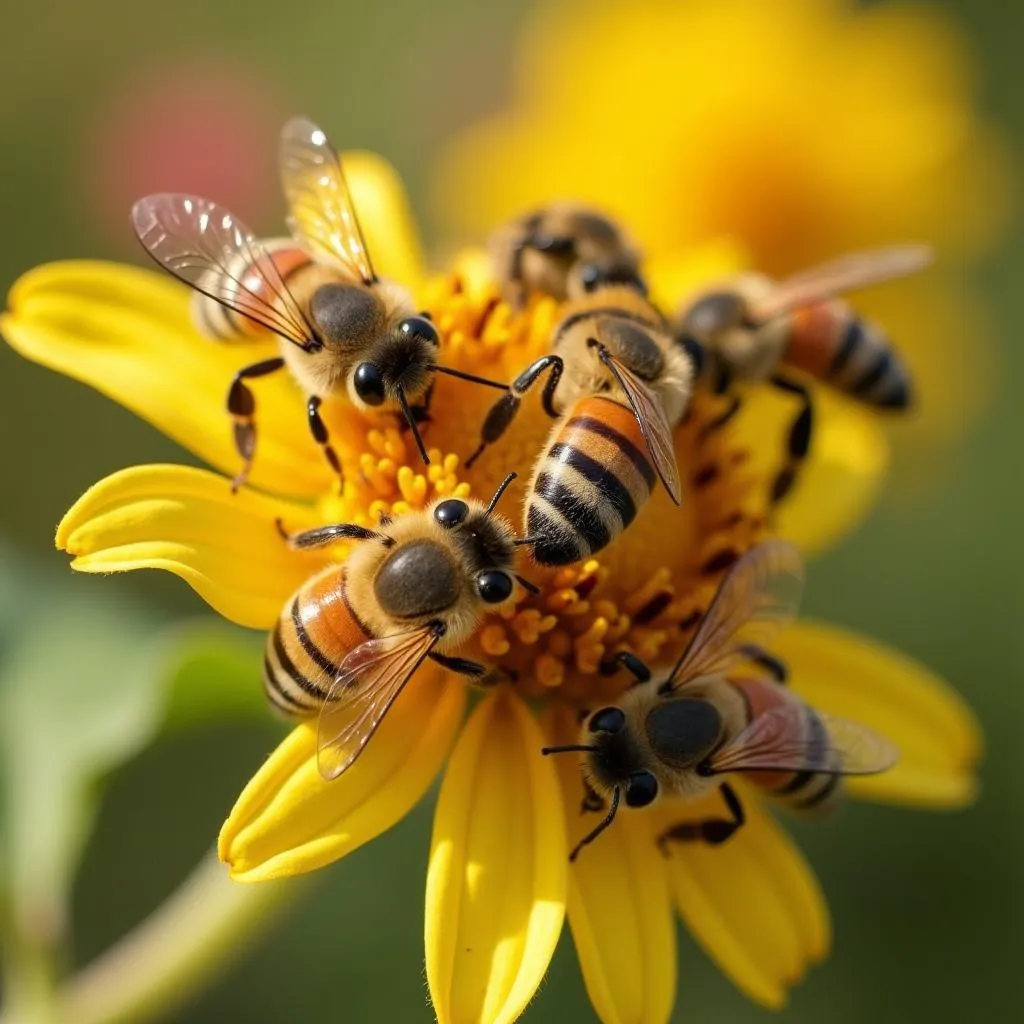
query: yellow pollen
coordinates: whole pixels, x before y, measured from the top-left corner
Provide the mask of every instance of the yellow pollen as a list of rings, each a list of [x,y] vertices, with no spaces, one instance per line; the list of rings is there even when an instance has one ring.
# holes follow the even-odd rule
[[[763,530],[768,482],[750,474],[747,453],[734,441],[729,427],[704,429],[724,409],[724,399],[698,395],[674,436],[684,487],[683,506],[675,508],[659,485],[629,528],[596,557],[569,567],[546,568],[533,564],[526,549],[518,551],[518,572],[541,588],[538,596],[519,589],[513,604],[486,616],[475,638],[459,653],[497,667],[526,698],[538,701],[555,694],[584,708],[595,700],[613,699],[627,683],[626,673],[602,673],[602,664],[619,650],[631,650],[656,668],[669,666],[689,639],[730,564],[758,541]],[[463,461],[479,442],[482,423],[498,394],[495,390],[438,374],[430,407],[436,414],[421,425],[432,464],[422,466],[412,439],[396,418],[393,426],[327,402],[323,409],[347,475],[343,494],[325,497],[317,511],[328,521],[350,521],[373,527],[382,518],[421,508],[440,497],[470,495],[486,502],[509,470],[520,474],[502,498],[498,509],[523,533],[523,509],[533,468],[555,423],[542,410],[538,394],[528,394],[512,427],[466,472]],[[519,313],[506,305],[475,257],[465,257],[457,271],[430,281],[420,301],[441,331],[443,365],[505,382],[547,352],[560,306],[551,299],[535,300]]]

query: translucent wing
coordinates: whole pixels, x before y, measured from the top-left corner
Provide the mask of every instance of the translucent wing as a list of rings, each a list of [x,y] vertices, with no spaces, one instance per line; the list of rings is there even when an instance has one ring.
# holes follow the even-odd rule
[[[306,118],[294,118],[285,125],[281,135],[279,161],[283,188],[290,212],[289,223],[293,233],[317,252],[341,263],[351,274],[367,285],[377,281],[339,157],[322,130]]]
[[[657,473],[673,502],[679,506],[682,497],[680,477],[673,443],[672,430],[661,402],[653,391],[618,359],[605,349],[601,349],[601,358],[614,376],[625,394],[639,425]]]
[[[908,275],[924,268],[931,262],[931,250],[928,246],[910,244],[851,254],[796,274],[779,284],[769,297],[752,307],[751,316],[757,322],[767,321],[790,310],[823,301],[837,295]]]
[[[723,581],[697,632],[669,677],[668,684],[675,690],[698,676],[708,674],[724,674],[745,657],[744,650],[749,645],[764,646],[796,616],[803,585],[803,560],[795,546],[780,540],[762,542],[737,561]]]
[[[351,651],[344,660],[320,713],[318,728],[318,765],[321,775],[328,780],[334,779],[351,766],[362,752],[405,685],[438,641],[438,634],[428,626],[387,637],[370,640]]]
[[[709,767],[715,772],[780,770],[798,772],[806,771],[845,775],[874,774],[890,768],[898,759],[898,750],[893,744],[867,727],[858,723],[812,711],[809,725],[807,708],[795,700],[757,716],[741,734],[712,757]]]
[[[315,333],[285,284],[273,260],[248,227],[222,206],[206,199],[185,194],[158,194],[143,198],[133,205],[131,219],[137,237],[152,258],[177,279],[282,337],[305,348],[316,344]]]

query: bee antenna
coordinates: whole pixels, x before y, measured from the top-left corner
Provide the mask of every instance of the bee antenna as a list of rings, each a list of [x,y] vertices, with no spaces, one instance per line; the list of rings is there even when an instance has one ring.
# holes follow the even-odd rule
[[[540,589],[537,585],[521,576],[519,574],[515,574],[515,578],[520,585],[531,594],[536,595],[540,594]]]
[[[546,755],[574,752],[595,752],[597,748],[593,745],[571,744],[556,746],[548,746],[541,749],[542,755]]]
[[[591,843],[612,824],[616,816],[620,799],[621,787],[614,787],[610,808],[607,814],[596,827],[579,841],[570,854],[569,858],[570,862],[574,862],[583,848]]]
[[[484,515],[489,516],[493,511],[504,492],[517,476],[517,472],[510,472],[499,485],[492,498],[485,510]]]
[[[404,417],[413,435],[424,465],[430,465],[430,460],[412,410],[409,404],[403,387],[399,385],[396,390],[399,403]]]
[[[480,376],[457,370],[437,364],[428,364],[427,369],[434,372],[448,375],[463,380],[506,391],[508,390],[508,385]]]

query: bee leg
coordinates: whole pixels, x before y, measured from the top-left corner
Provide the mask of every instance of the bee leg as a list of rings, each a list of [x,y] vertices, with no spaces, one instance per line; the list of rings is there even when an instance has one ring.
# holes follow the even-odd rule
[[[788,680],[788,667],[784,662],[767,652],[757,644],[746,644],[741,647],[742,652],[747,658],[766,670],[778,684],[786,684]]]
[[[583,780],[584,794],[581,804],[580,811],[581,815],[588,813],[600,813],[605,811],[605,802],[602,796],[594,790],[586,780]]]
[[[739,411],[741,407],[741,400],[738,395],[733,394],[725,410],[701,428],[698,435],[698,441],[703,441],[712,434],[721,429],[731,421]]]
[[[479,681],[489,674],[489,670],[487,666],[468,659],[448,656],[435,652],[430,652],[427,656],[436,663],[448,670],[458,674],[466,676]]]
[[[339,479],[339,488],[344,486],[344,473],[339,459],[333,447],[329,441],[329,433],[319,411],[323,400],[319,396],[314,395],[309,397],[307,404],[307,413],[309,427],[314,439],[321,448],[332,469],[337,475]]]
[[[299,550],[323,547],[342,540],[363,540],[378,539],[387,542],[391,540],[383,535],[355,524],[333,524],[294,534],[290,534],[285,528],[282,519],[275,519],[275,525],[279,534],[292,549]]]
[[[636,655],[627,651],[620,651],[610,658],[600,662],[599,671],[602,675],[609,676],[615,674],[620,667],[626,668],[634,677],[633,686],[649,682],[652,674],[650,668]]]
[[[670,843],[699,841],[714,845],[718,845],[729,839],[745,822],[745,816],[742,806],[731,787],[728,783],[723,783],[720,788],[724,800],[731,815],[731,819],[717,818],[709,818],[688,822],[682,822],[668,829],[657,838],[658,847],[664,856],[670,856]]]
[[[564,368],[563,360],[558,355],[547,355],[537,360],[518,375],[509,386],[509,390],[492,406],[485,419],[481,432],[481,442],[475,451],[467,458],[465,465],[467,469],[471,467],[488,445],[495,443],[508,428],[518,411],[523,397],[544,373],[550,370],[542,395],[543,409],[552,418],[558,418],[559,414],[554,407],[554,396]]]
[[[234,438],[236,448],[243,460],[243,466],[232,482],[232,493],[237,492],[247,478],[251,468],[256,442],[255,411],[255,397],[245,381],[271,374],[283,368],[285,362],[283,358],[277,357],[259,362],[243,368],[236,373],[229,388],[226,403],[227,411],[234,419]]]
[[[434,382],[432,379],[424,394],[421,402],[410,406],[414,422],[418,424],[430,422],[431,418],[429,411],[434,391]],[[408,429],[408,424],[402,424],[403,429]]]
[[[780,390],[798,396],[801,400],[801,409],[790,427],[787,445],[787,462],[776,476],[771,488],[770,499],[772,504],[776,504],[789,493],[796,479],[799,466],[808,454],[813,428],[813,407],[808,389],[802,384],[779,375],[771,377],[771,384]]]

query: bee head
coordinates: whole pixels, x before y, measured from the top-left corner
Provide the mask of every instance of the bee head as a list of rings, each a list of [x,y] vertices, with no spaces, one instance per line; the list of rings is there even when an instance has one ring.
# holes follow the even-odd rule
[[[650,772],[630,730],[627,716],[621,707],[613,705],[595,711],[586,721],[584,731],[588,744],[588,763],[595,780],[604,788],[610,790],[621,789],[626,805],[632,807],[643,807],[654,801],[659,792],[659,784],[654,774]]]

